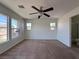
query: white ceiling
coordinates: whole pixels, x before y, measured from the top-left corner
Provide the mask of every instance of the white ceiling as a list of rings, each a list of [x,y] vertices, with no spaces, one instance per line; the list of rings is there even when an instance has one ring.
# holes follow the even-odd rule
[[[46,9],[50,7],[54,7],[54,10],[49,12],[46,12],[50,15],[52,16],[50,17],[54,17],[58,18],[63,15],[75,8],[79,6],[79,0],[0,0],[1,3],[5,5],[9,8],[11,9],[23,17],[26,18],[32,19],[33,18],[38,16],[36,15],[29,15],[29,13],[32,13],[37,11],[30,7],[32,6],[36,6],[38,8],[41,6],[43,6],[44,9]],[[20,4],[24,5],[25,8],[23,9],[18,8],[17,5],[22,5]]]

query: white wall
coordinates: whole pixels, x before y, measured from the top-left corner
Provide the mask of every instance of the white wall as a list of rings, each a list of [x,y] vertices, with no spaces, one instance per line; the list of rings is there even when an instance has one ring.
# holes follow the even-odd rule
[[[74,9],[63,16],[59,19],[58,24],[58,32],[57,35],[58,33],[57,38],[58,40],[70,47],[71,45],[71,17],[75,15],[79,14],[79,7],[78,7]]]
[[[57,39],[57,27],[56,28],[54,31],[52,31],[50,30],[50,24],[51,22],[57,22],[56,18],[54,21],[53,19],[49,19],[49,18],[48,19],[47,18],[45,19],[45,18],[41,18],[41,19],[26,20],[26,22],[31,22],[32,23],[32,30],[30,31],[25,30],[26,34],[25,34],[25,39],[47,39],[47,40],[49,39],[50,41],[51,39]],[[57,26],[57,25],[56,25]]]
[[[22,17],[21,17],[14,12],[7,8],[1,4],[0,5],[0,13],[5,14],[3,15],[7,15],[18,20],[18,27],[20,30],[19,37],[18,37],[14,39],[1,44],[0,45],[0,54],[4,52],[15,45],[20,42],[24,39],[24,23],[22,19]]]

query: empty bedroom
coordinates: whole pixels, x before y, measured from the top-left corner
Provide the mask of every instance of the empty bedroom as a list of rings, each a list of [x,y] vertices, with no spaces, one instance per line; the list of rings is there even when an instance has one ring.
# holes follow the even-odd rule
[[[79,59],[79,0],[0,0],[0,59]]]

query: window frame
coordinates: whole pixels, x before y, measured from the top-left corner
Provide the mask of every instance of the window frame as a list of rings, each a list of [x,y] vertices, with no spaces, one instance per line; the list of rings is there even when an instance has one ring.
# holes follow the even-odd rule
[[[18,20],[15,18],[9,18],[11,19],[10,23],[11,35],[11,40],[12,40],[18,37],[19,36],[20,29],[19,31],[18,26]],[[16,33],[19,35],[15,37],[12,37],[12,19],[17,21],[17,25],[16,25],[17,27],[16,30],[17,28]]]
[[[53,31],[55,30],[56,26],[56,22],[50,22],[50,30]]]
[[[6,42],[10,41],[18,37],[19,35],[20,29],[19,31],[18,24],[18,19],[11,17],[3,13],[0,13],[0,15],[7,17],[7,31],[6,29],[7,33],[6,31],[7,35],[7,40],[4,42],[0,43],[1,44],[5,43]],[[12,30],[11,32],[12,26],[11,28],[12,22],[11,24],[12,18],[16,20],[17,22],[17,29],[16,27],[18,35],[18,36],[14,38],[12,38]]]
[[[32,30],[32,23],[31,22],[27,22],[26,25],[26,30],[28,31]],[[29,26],[30,28],[31,29],[28,28]],[[29,24],[31,25],[28,25]]]

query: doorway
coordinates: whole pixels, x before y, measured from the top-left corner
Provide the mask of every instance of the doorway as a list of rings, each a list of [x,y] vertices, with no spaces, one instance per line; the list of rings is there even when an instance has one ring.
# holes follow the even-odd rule
[[[77,16],[73,16],[71,19],[71,46],[74,47],[79,47],[79,15],[75,15]]]

